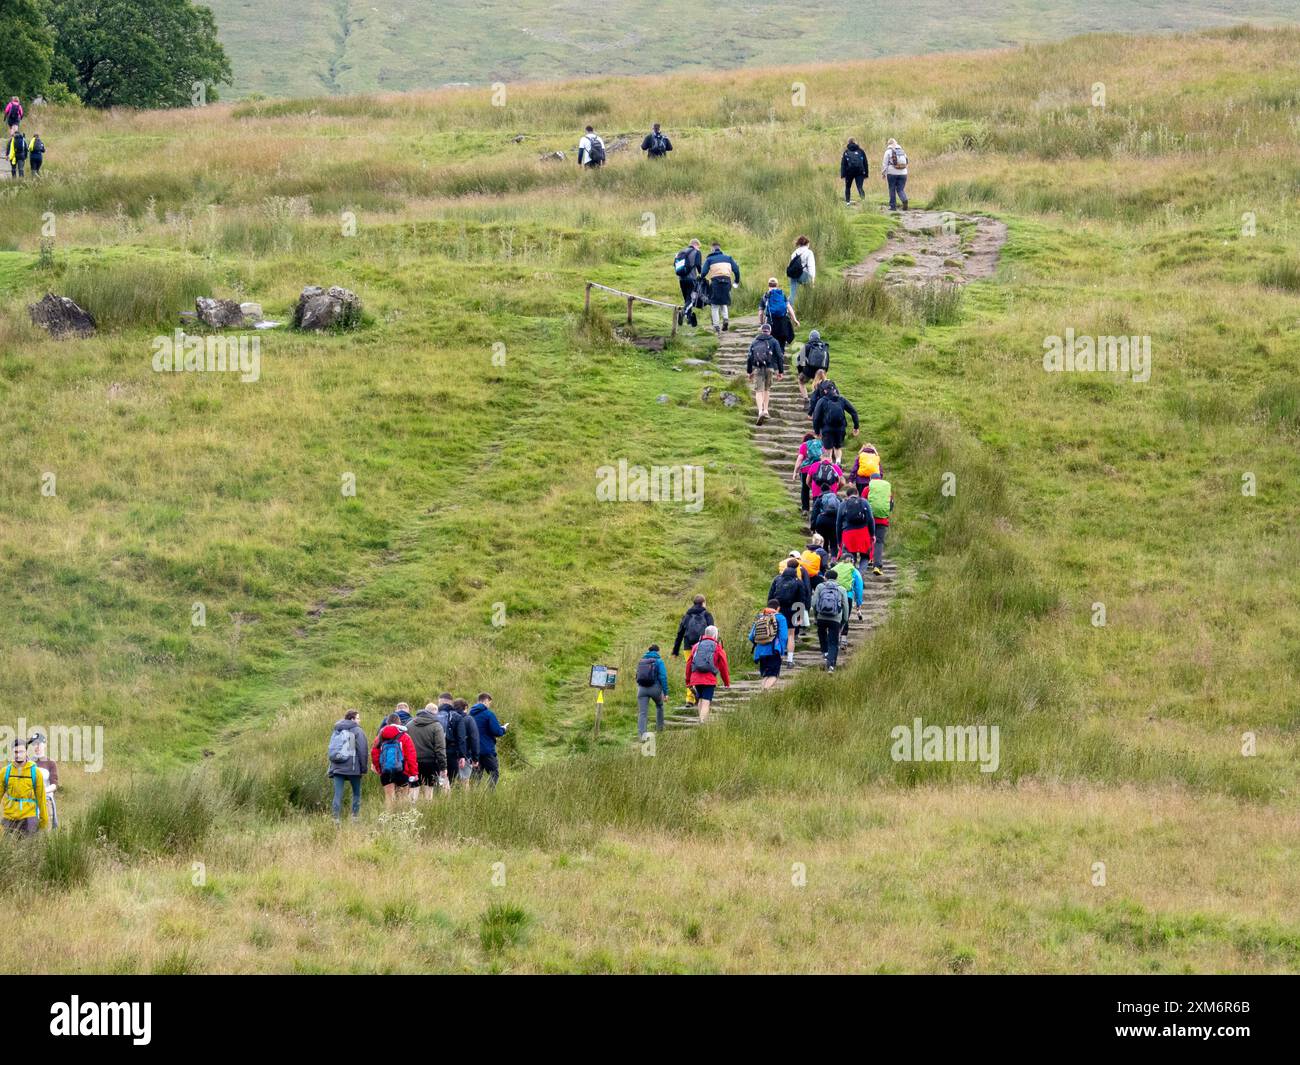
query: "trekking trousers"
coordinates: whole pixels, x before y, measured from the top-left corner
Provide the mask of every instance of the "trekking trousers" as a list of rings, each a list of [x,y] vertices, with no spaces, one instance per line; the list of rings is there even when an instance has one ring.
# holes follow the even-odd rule
[[[360,775],[349,776],[335,775],[333,779],[333,791],[332,814],[336,821],[341,820],[342,804],[346,783],[351,782],[352,798],[351,814],[353,818],[358,817],[361,803],[362,779]]]
[[[472,779],[474,783],[479,783],[486,777],[490,788],[495,788],[499,779],[499,765],[496,755],[481,753],[479,759],[478,766],[474,769]]]
[[[887,180],[890,198],[890,210],[896,209],[896,197],[901,200],[905,208],[909,202],[905,192],[905,186],[907,178],[907,174],[888,174]]]
[[[719,328],[722,321],[729,321],[729,305],[710,304],[710,309],[711,317],[714,328]]]
[[[652,700],[656,705],[657,731],[664,731],[664,694],[658,682],[649,686],[638,685],[637,690],[638,712],[638,737],[645,735],[647,729],[649,704]]]
[[[873,565],[877,567],[883,567],[885,555],[884,550],[886,535],[889,525],[877,522],[875,527],[876,529],[876,535],[873,547]]]
[[[856,175],[844,178],[845,190],[845,203],[851,202],[851,187],[855,181],[860,199],[864,199],[864,175]]]
[[[841,626],[842,622],[838,619],[828,621],[819,619],[817,623],[819,646],[826,659],[828,665],[834,667],[837,663]]]

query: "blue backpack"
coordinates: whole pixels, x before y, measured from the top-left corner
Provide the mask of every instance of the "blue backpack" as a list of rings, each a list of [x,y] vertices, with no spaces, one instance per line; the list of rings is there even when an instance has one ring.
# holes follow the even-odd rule
[[[784,317],[788,311],[788,303],[787,298],[783,290],[777,288],[769,290],[767,297],[767,313],[769,318]]]
[[[379,763],[381,772],[401,772],[404,766],[405,760],[399,736],[391,740],[387,740],[381,745]]]

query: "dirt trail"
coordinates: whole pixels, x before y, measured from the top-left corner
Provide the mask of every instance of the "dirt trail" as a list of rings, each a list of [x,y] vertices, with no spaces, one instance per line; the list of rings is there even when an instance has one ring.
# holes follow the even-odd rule
[[[1007,238],[1007,224],[989,217],[928,210],[909,210],[897,214],[898,226],[883,246],[861,263],[844,271],[845,278],[861,280],[873,277],[883,263],[891,264],[882,279],[886,285],[912,285],[942,282],[961,284],[990,277],[995,271],[1000,251]]]
[[[780,478],[792,497],[792,515],[799,515],[800,485],[789,477],[803,434],[811,427],[793,375],[789,374],[773,384],[770,419],[752,429],[754,442],[766,465]],[[895,591],[896,566],[887,559],[882,577],[865,574],[861,622],[854,611],[848,636],[841,638],[839,663],[842,667],[875,627],[882,622]],[[718,687],[710,716],[739,710],[761,690],[761,681],[752,660],[752,647],[747,643],[733,644],[727,648],[733,684],[730,690]],[[717,368],[726,378],[744,373],[749,345],[759,329],[757,316],[733,318],[731,331],[723,332],[717,356]],[[784,685],[792,674],[811,667],[820,670],[824,664],[818,646],[815,625],[796,646],[795,667],[784,666],[776,687]],[[699,727],[697,712],[683,704],[667,713],[666,722],[670,728]],[[787,549],[802,549],[807,541],[807,526],[797,535],[793,532]],[[865,438],[848,438],[845,449],[847,457]],[[778,557],[770,559],[771,577],[776,577]],[[675,686],[681,685],[681,666],[671,679]]]

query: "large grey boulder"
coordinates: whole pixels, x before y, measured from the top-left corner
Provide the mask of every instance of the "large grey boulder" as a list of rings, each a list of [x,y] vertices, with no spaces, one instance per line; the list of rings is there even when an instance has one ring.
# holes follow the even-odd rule
[[[236,301],[209,297],[198,297],[195,302],[196,306],[196,314],[200,322],[211,329],[219,329],[233,327],[243,327],[245,323],[245,316],[240,304]]]
[[[308,286],[303,289],[294,311],[293,324],[295,328],[306,330],[316,330],[353,328],[360,324],[362,307],[360,299],[350,290],[336,286],[324,290],[318,286]]]
[[[44,328],[56,339],[92,336],[96,330],[96,322],[93,316],[67,297],[47,293],[41,300],[28,306],[29,315],[33,323]]]

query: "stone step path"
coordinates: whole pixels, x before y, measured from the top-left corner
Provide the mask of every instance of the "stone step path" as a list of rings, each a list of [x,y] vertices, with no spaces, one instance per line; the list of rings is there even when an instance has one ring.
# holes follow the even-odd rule
[[[854,280],[864,280],[874,276],[882,265],[900,255],[912,260],[892,263],[883,278],[885,284],[893,286],[937,283],[962,284],[992,276],[1007,235],[1007,224],[991,217],[930,210],[894,211],[898,226],[883,245],[859,264],[845,270],[844,277]]]
[[[793,374],[773,383],[769,418],[762,426],[754,425],[753,440],[757,451],[790,492],[796,516],[800,501],[800,484],[790,476],[803,435],[811,426]],[[873,629],[884,621],[895,592],[896,566],[889,560],[883,568],[884,577],[864,574],[864,599],[860,613],[854,610],[848,635],[841,638],[838,669],[847,663],[858,647],[867,642]],[[747,643],[731,650],[732,688],[717,688],[708,719],[743,709],[753,698],[760,697],[763,689],[751,656],[752,650]],[[730,330],[722,333],[717,354],[717,370],[725,376],[744,375],[749,345],[759,329],[757,316],[733,317]],[[814,628],[797,643],[794,668],[785,665],[774,689],[786,684],[790,677],[806,669],[822,669],[824,665]],[[681,703],[664,716],[667,728],[687,729],[700,727],[696,708]],[[797,535],[792,522],[790,549],[803,548],[809,531],[805,521]],[[795,343],[786,356],[791,365],[799,346]],[[776,558],[772,560],[772,576],[776,576]]]

